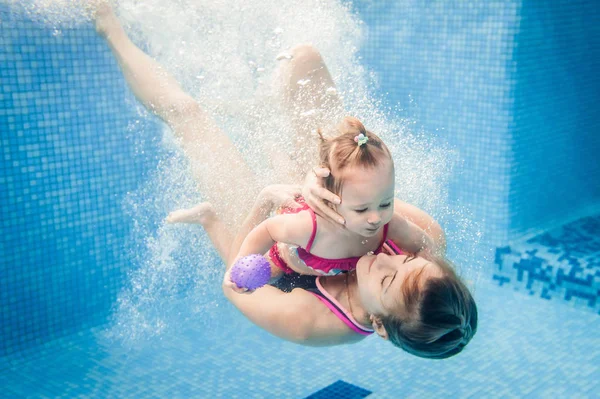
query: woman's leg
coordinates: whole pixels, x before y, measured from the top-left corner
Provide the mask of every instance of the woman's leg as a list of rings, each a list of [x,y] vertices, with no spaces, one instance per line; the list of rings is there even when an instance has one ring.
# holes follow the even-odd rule
[[[288,114],[293,126],[295,134],[292,138],[295,146],[295,150],[292,162],[292,169],[296,175],[295,182],[301,182],[306,174],[318,161],[318,141],[315,133],[318,128],[326,130],[330,128],[343,117],[343,106],[336,89],[333,80],[321,55],[312,45],[302,44],[294,47],[288,52],[280,55],[280,73],[282,97],[284,107]]]
[[[166,222],[173,224],[178,223],[199,224],[204,228],[208,236],[224,263],[229,260],[231,244],[234,238],[232,229],[225,224],[219,217],[210,203],[205,202],[189,209],[183,209],[172,212],[166,217]]]
[[[268,218],[276,206],[269,191],[269,187],[277,189],[277,186],[269,186],[259,194],[253,204],[252,208],[239,228],[234,230],[224,224],[212,207],[210,203],[202,203],[192,208],[180,210],[171,213],[166,220],[169,223],[189,223],[202,225],[206,231],[213,245],[218,251],[223,261],[229,266],[238,253],[241,246],[247,235],[258,225]],[[236,230],[238,234],[232,234]]]
[[[193,173],[205,198],[214,205],[216,210],[229,225],[239,225],[250,208],[254,199],[260,190],[253,174],[233,144],[193,98],[183,91],[177,82],[159,65],[130,41],[111,8],[105,4],[99,7],[96,12],[96,29],[106,40],[120,66],[128,84],[140,102],[169,125],[179,141],[186,156],[190,159]]]

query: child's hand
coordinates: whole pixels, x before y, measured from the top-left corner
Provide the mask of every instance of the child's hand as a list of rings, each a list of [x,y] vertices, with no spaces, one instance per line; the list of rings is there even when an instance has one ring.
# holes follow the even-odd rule
[[[345,224],[343,217],[336,212],[324,202],[326,200],[335,204],[340,204],[341,202],[339,197],[325,188],[323,184],[324,178],[328,177],[330,173],[330,169],[314,167],[307,175],[302,190],[302,194],[307,204],[319,215],[339,224]]]
[[[246,288],[241,288],[236,285],[231,279],[230,274],[230,267],[226,272],[224,276],[222,284],[224,288],[230,289],[234,291],[239,294],[250,294],[255,291],[253,290],[249,290]]]

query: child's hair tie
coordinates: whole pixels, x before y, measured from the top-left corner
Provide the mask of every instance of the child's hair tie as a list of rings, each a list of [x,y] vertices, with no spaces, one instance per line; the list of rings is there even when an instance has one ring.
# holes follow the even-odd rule
[[[361,133],[360,134],[354,137],[354,141],[358,144],[359,147],[367,143],[369,139],[368,138],[368,137]]]

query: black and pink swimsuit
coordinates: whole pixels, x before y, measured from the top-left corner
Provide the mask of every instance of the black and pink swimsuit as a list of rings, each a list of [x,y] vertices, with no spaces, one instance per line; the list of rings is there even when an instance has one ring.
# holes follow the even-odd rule
[[[326,306],[343,322],[351,329],[357,333],[366,336],[372,334],[374,330],[361,324],[355,320],[351,313],[344,308],[339,302],[324,289],[320,282],[321,276],[303,275],[295,273],[285,274],[273,284],[277,288],[285,292],[290,292],[295,288],[301,288],[309,292],[315,296]],[[398,247],[392,241],[388,239],[381,248],[391,255],[395,254],[398,255],[403,254],[402,250]]]
[[[302,275],[294,273],[292,274],[285,274],[273,285],[285,292],[290,292],[295,288],[301,288],[311,293],[316,297],[326,306],[343,322],[351,329],[357,333],[366,336],[372,334],[374,330],[361,324],[355,320],[351,313],[344,308],[340,303],[323,288],[320,282],[320,276]]]

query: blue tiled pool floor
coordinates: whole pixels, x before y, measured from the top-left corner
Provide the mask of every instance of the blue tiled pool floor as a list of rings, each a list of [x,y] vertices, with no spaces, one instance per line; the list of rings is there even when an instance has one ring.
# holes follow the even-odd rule
[[[600,215],[592,217],[587,217],[544,233],[525,241],[497,249],[496,254],[494,278],[498,285],[506,286],[543,299],[566,302],[570,305],[600,314]]]
[[[367,398],[480,398],[564,397],[591,398],[600,391],[600,347],[597,343],[597,333],[600,329],[600,318],[593,313],[497,287],[494,282],[480,281],[476,289],[481,321],[478,333],[466,352],[445,361],[430,361],[411,357],[374,336],[356,345],[328,348],[304,348],[272,338],[240,318],[236,323],[207,330],[201,319],[155,341],[138,344],[136,349],[128,349],[104,339],[102,330],[90,331],[53,342],[24,358],[3,359],[6,367],[0,372],[0,384],[8,397],[51,398],[205,398],[209,397],[238,398],[259,397],[304,398],[340,380],[372,392]],[[218,311],[234,312],[232,308],[219,306]]]

